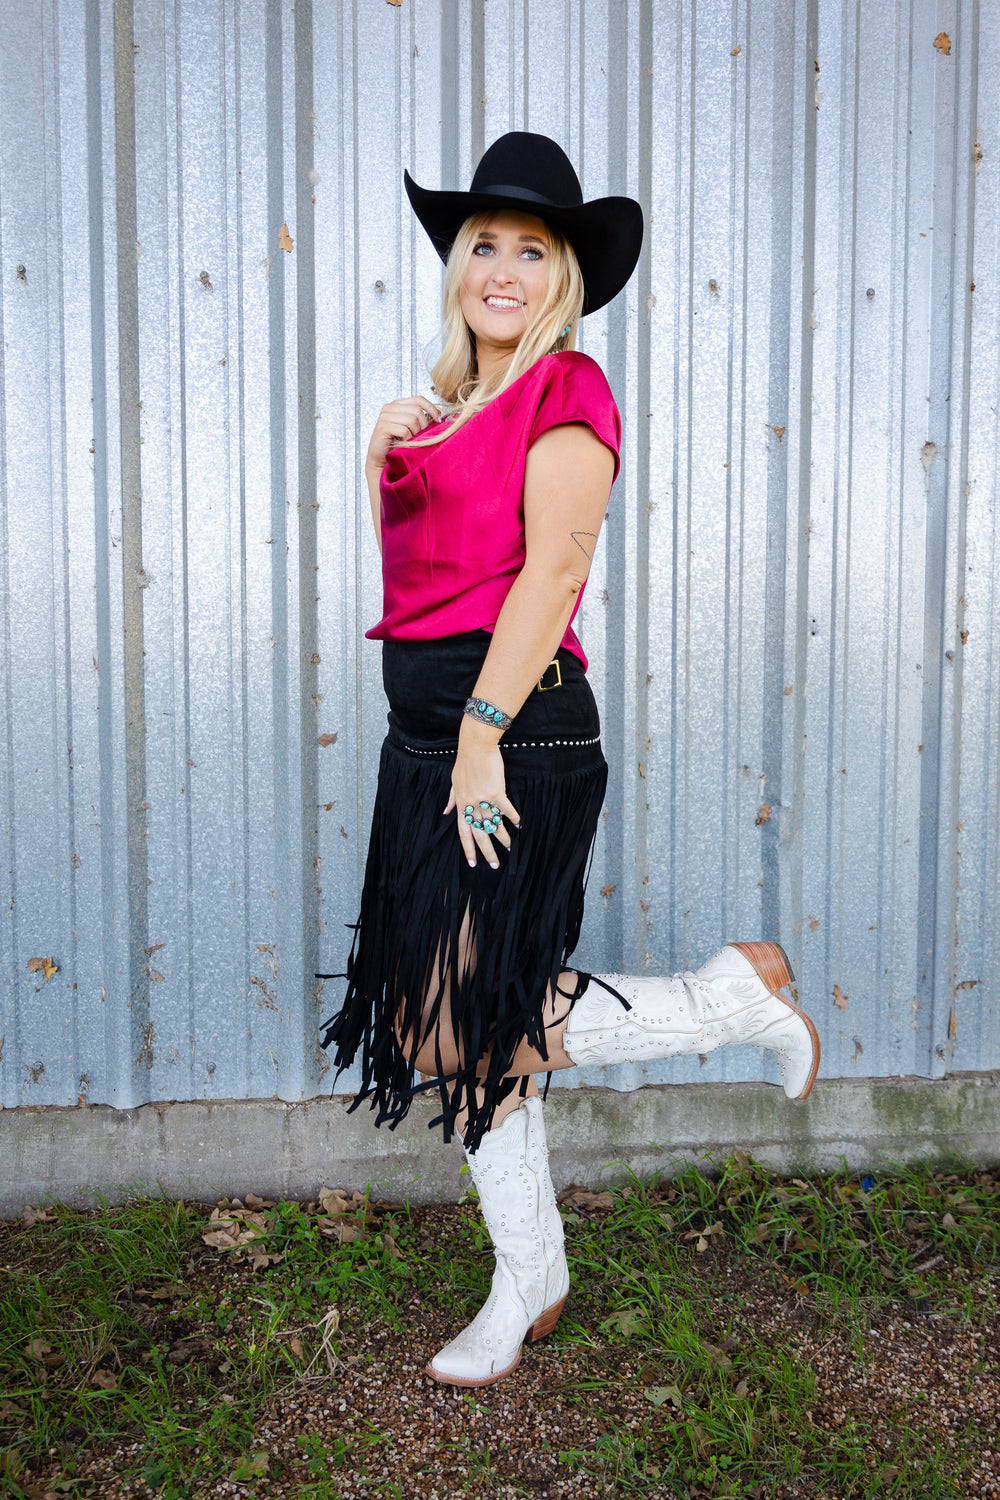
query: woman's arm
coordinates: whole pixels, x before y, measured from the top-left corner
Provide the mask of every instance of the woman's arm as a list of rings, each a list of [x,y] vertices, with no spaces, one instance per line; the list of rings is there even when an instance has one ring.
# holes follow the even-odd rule
[[[476,686],[476,693],[514,717],[554,656],[588,574],[608,502],[614,471],[612,452],[584,424],[568,424],[549,429],[528,451],[524,488],[526,560],[501,609],[490,648]]]
[[[587,578],[615,473],[612,452],[584,424],[564,424],[546,431],[528,451],[524,489],[526,560],[502,607],[475,693],[514,717],[554,656]],[[488,798],[516,823],[517,815],[506,798],[499,744],[502,733],[464,714],[452,782],[452,797],[446,811]],[[493,863],[496,858],[488,835],[476,833],[459,817],[459,833],[471,864],[475,862],[475,843]],[[496,838],[509,847],[509,836],[502,827]]]

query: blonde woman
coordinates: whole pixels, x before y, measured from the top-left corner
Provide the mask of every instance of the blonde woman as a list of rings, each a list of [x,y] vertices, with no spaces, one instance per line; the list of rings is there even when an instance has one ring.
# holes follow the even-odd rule
[[[483,156],[468,193],[428,191],[404,176],[413,209],[445,261],[445,348],[432,373],[437,400],[415,395],[383,406],[369,444],[365,470],[383,565],[383,618],[367,635],[381,641],[390,726],[382,751],[362,902],[344,1004],[323,1035],[340,1071],[360,1056],[363,1082],[354,1106],[370,1098],[380,1123],[398,1124],[419,1089],[438,1092],[444,1137],[461,1136],[496,1254],[491,1295],[473,1321],[427,1365],[433,1379],[462,1386],[488,1385],[514,1370],[523,1347],[554,1327],[570,1288],[561,1225],[549,1172],[536,1073],[577,1065],[649,1060],[746,1041],[775,1051],[789,1096],[808,1094],[820,1059],[815,1027],[780,990],[792,980],[782,949],[771,943],[730,944],[695,973],[657,979],[585,975],[567,966],[580,932],[587,865],[607,780],[597,708],[586,678],[586,658],[573,627],[619,463],[620,418],[606,379],[594,360],[574,350],[577,322],[621,291],[638,260],[644,223],[638,203],[619,197],[584,203],[576,174],[559,145],[543,136],[518,131],[500,138]]]

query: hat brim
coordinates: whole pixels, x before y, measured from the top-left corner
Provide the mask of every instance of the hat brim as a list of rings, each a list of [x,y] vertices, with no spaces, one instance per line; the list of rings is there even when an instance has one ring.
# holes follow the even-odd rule
[[[577,257],[585,289],[583,316],[594,312],[612,300],[630,279],[639,258],[643,235],[643,216],[640,204],[626,197],[610,197],[572,206],[555,205],[512,194],[487,192],[435,191],[422,188],[404,170],[404,185],[414,212],[444,262],[461,227],[471,215],[487,210],[507,210],[532,214],[561,233],[572,246]]]

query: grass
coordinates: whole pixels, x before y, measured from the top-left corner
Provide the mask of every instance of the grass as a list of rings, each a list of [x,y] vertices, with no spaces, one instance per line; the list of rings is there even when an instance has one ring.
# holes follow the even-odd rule
[[[895,1427],[859,1400],[834,1427],[817,1407],[815,1371],[794,1330],[844,1345],[860,1373],[882,1353],[871,1332],[879,1320],[986,1334],[967,1379],[997,1374],[996,1266],[1000,1265],[1000,1178],[988,1172],[907,1170],[864,1183],[846,1173],[807,1181],[780,1179],[740,1154],[708,1174],[689,1168],[672,1180],[633,1183],[613,1195],[576,1193],[564,1208],[575,1292],[556,1333],[546,1344],[565,1428],[589,1435],[545,1455],[567,1494],[684,1496],[965,1497],[971,1462],[989,1434],[953,1423],[946,1438],[915,1400]],[[15,1500],[118,1493],[100,1473],[165,1500],[212,1494],[223,1481],[246,1495],[283,1494],[335,1500],[344,1492],[389,1496],[417,1493],[384,1474],[382,1459],[400,1439],[388,1423],[356,1421],[350,1431],[304,1429],[278,1459],[260,1437],[262,1416],[337,1385],[348,1359],[388,1382],[396,1337],[416,1321],[451,1329],[476,1310],[488,1286],[491,1263],[475,1203],[435,1211],[376,1205],[341,1197],[335,1204],[226,1204],[214,1224],[200,1205],[141,1200],[84,1214],[55,1205],[30,1224],[0,1225],[0,1493]],[[464,1392],[457,1403],[467,1426],[440,1448],[464,1476],[453,1493],[523,1495],[518,1456],[485,1392]],[[788,1315],[775,1324],[765,1310],[780,1305]],[[229,1248],[204,1243],[213,1230]]]

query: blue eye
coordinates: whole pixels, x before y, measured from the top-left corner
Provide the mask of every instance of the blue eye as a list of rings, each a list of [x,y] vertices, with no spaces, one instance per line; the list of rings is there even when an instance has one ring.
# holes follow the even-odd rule
[[[484,252],[489,253],[493,253],[493,246],[487,242],[481,242],[476,245],[473,251],[473,255],[478,255]]]
[[[537,260],[542,258],[542,251],[534,247],[528,246],[524,249],[523,253],[533,259]]]

